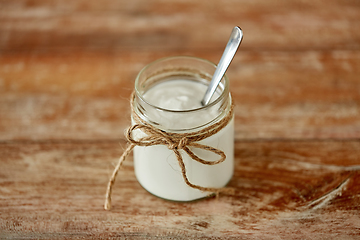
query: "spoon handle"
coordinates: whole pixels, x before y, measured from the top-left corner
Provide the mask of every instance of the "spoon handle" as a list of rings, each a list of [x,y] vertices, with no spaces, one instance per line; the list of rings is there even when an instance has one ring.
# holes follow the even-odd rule
[[[217,87],[224,75],[234,56],[242,40],[243,36],[243,34],[241,28],[236,26],[237,27],[234,27],[232,31],[228,42],[221,58],[217,66],[214,74],[205,94],[201,102],[202,105],[204,106],[208,104]]]

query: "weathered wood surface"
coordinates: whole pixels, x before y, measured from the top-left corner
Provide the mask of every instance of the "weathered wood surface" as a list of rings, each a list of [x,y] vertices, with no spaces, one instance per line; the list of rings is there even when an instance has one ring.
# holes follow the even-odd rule
[[[0,230],[4,237],[28,237],[32,238],[55,237],[115,237],[158,238],[162,237],[197,238],[217,237],[223,239],[230,239],[241,237],[245,239],[260,238],[302,238],[359,237],[360,225],[359,213],[360,189],[359,183],[360,175],[359,159],[360,150],[358,141],[274,141],[236,142],[236,169],[235,174],[229,185],[237,189],[235,197],[222,196],[218,199],[211,199],[189,203],[177,203],[165,201],[149,194],[136,181],[131,160],[125,163],[114,190],[112,211],[103,211],[104,195],[104,187],[112,170],[111,164],[121,152],[117,142],[94,142],[37,143],[31,142],[14,142],[1,144],[2,169]],[[340,166],[339,157],[343,160]]]
[[[138,53],[109,55],[100,53],[60,56],[24,56],[4,54],[0,59],[0,69],[2,73],[2,89],[0,101],[0,109],[2,116],[0,122],[0,140],[15,139],[116,139],[123,136],[123,130],[129,123],[128,98],[133,88],[135,76],[142,66],[163,55],[159,53]],[[287,53],[279,52],[240,52],[229,70],[229,76],[231,80],[231,90],[236,102],[236,137],[241,139],[266,138],[358,138],[360,134],[360,80],[360,52],[334,52],[330,53],[306,52]],[[220,57],[221,51],[214,54],[202,54],[206,59]],[[348,66],[352,70],[347,70],[344,66]]]
[[[360,233],[360,3],[356,1],[264,1],[159,1],[113,1],[60,1],[0,0],[0,238],[109,238],[114,237],[145,239],[154,238],[209,239],[359,239]],[[129,123],[128,97],[133,88],[135,76],[144,65],[161,57],[180,55],[190,55],[218,61],[233,25],[240,25],[244,31],[244,40],[228,72],[232,94],[236,102],[236,161],[235,174],[229,185],[236,188],[236,195],[183,204],[161,200],[146,192],[135,180],[131,156],[126,162],[115,185],[112,211],[103,210],[105,188],[114,164],[125,146],[123,131]]]

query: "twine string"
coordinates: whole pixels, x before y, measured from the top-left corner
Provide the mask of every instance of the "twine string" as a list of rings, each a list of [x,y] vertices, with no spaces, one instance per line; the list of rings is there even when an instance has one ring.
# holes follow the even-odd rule
[[[116,177],[123,163],[135,146],[146,146],[163,145],[167,146],[169,150],[173,151],[179,164],[184,182],[190,187],[198,190],[210,192],[218,194],[221,193],[233,194],[234,189],[230,188],[216,188],[199,186],[190,182],[186,174],[186,168],[181,154],[179,150],[183,150],[192,159],[205,165],[215,165],[225,161],[226,157],[224,152],[216,148],[198,143],[198,142],[215,134],[225,127],[230,121],[233,115],[233,104],[224,118],[208,127],[195,132],[187,133],[180,133],[166,132],[155,127],[143,121],[134,111],[133,107],[134,93],[131,96],[131,104],[132,116],[135,124],[128,128],[125,135],[128,142],[128,146],[120,157],[118,162],[108,183],[104,208],[109,211],[111,207],[111,198],[112,188],[115,182]],[[207,161],[197,156],[189,147],[201,149],[217,154],[220,158],[215,161]],[[140,130],[147,135],[136,140],[133,136],[133,131]]]

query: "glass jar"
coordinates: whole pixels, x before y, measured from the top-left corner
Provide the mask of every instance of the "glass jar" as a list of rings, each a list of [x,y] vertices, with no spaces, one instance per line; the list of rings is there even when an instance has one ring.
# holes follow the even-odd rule
[[[225,74],[208,106],[201,105],[187,109],[173,107],[171,100],[174,96],[174,91],[189,91],[199,99],[199,105],[216,67],[213,63],[199,58],[179,56],[161,59],[149,64],[142,69],[135,80],[135,94],[132,107],[133,111],[132,120],[135,125],[134,119],[140,119],[143,123],[148,124],[164,133],[179,133],[184,134],[197,132],[219,122],[225,117],[229,117],[232,101],[229,91],[229,81]],[[134,167],[137,180],[149,192],[161,198],[176,201],[191,201],[208,196],[209,192],[190,187],[184,180],[179,162],[173,150],[168,146],[160,144],[149,146],[134,146]],[[234,120],[231,114],[231,120],[218,132],[198,142],[200,144],[215,148],[225,153],[226,157],[225,161],[210,166],[194,160],[184,151],[179,148],[186,171],[186,176],[190,183],[207,188],[220,188],[225,186],[231,179],[234,169]],[[219,156],[210,151],[190,146],[188,147],[197,157],[210,162],[219,160]],[[133,133],[134,138],[146,137],[148,134],[137,128]],[[149,100],[159,98],[160,104]],[[160,87],[159,91],[153,90]],[[164,101],[167,105],[163,106]]]

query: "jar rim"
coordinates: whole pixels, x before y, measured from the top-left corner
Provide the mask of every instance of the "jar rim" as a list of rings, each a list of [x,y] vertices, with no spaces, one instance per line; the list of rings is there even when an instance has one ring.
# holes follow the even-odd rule
[[[216,64],[208,60],[202,58],[190,56],[169,56],[171,57],[167,57],[161,58],[152,62],[148,64],[140,70],[135,80],[135,93],[137,97],[148,105],[158,110],[167,112],[180,113],[186,113],[198,111],[208,108],[210,108],[215,105],[219,103],[229,92],[229,80],[226,74],[225,73],[223,78],[224,80],[222,92],[218,95],[216,99],[215,99],[209,103],[207,105],[196,108],[184,110],[176,110],[164,108],[155,105],[147,101],[143,96],[140,91],[138,87],[140,82],[140,78],[144,72],[154,65],[159,64],[166,61],[178,59],[187,59],[202,62],[209,65],[214,66],[214,72],[216,68]]]

